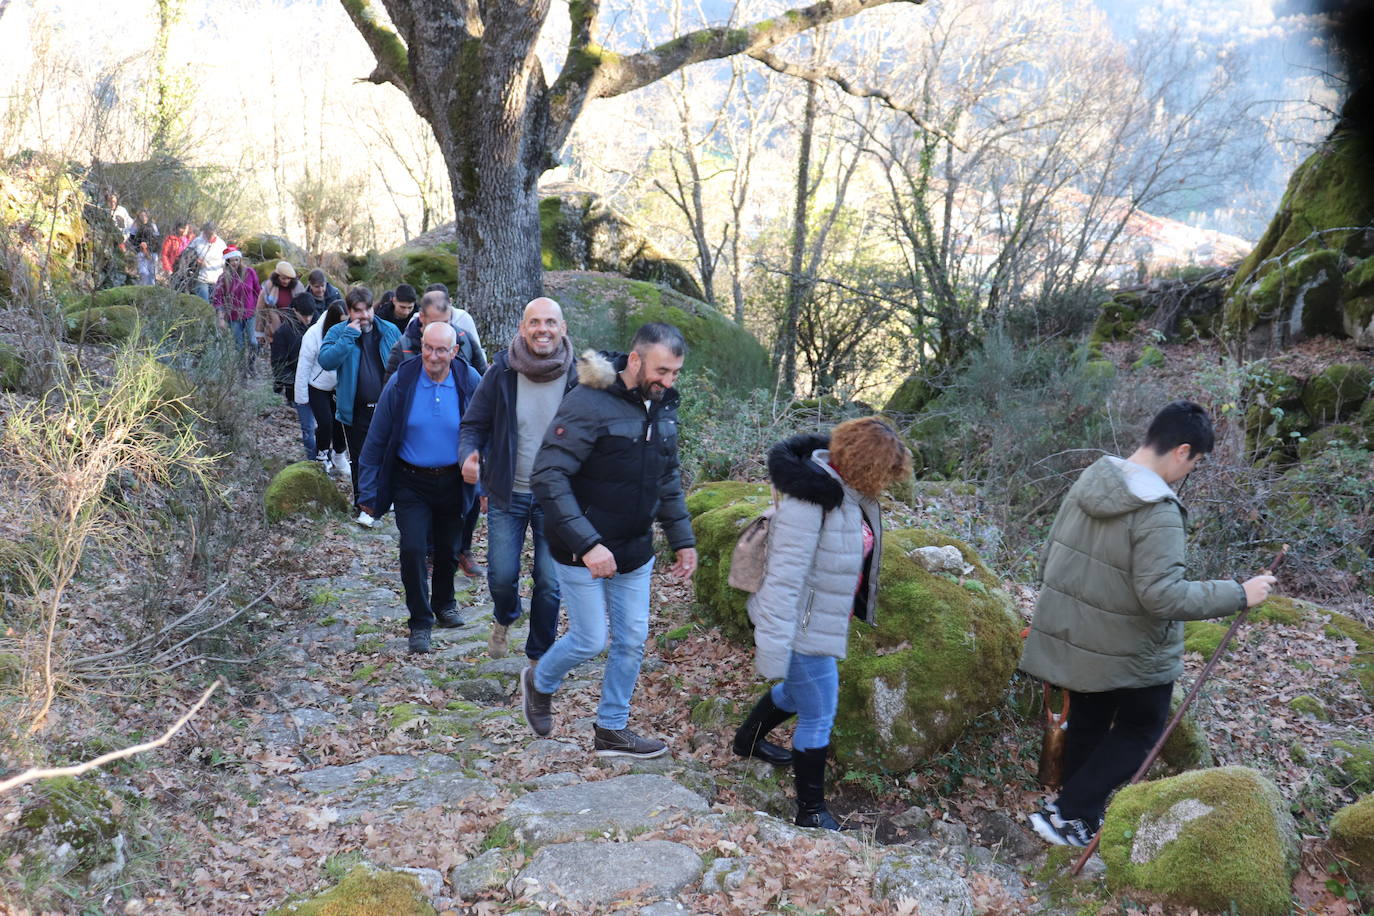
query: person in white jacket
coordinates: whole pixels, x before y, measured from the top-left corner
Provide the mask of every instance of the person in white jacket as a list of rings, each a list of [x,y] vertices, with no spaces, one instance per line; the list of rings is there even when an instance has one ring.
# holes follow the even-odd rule
[[[318,363],[318,355],[324,334],[336,324],[344,320],[344,313],[340,302],[332,302],[322,317],[309,327],[302,338],[294,385],[293,399],[296,404],[309,406],[315,420],[315,459],[321,461],[327,472],[349,477],[351,468],[342,426],[335,420],[337,379],[335,371],[322,369]]]

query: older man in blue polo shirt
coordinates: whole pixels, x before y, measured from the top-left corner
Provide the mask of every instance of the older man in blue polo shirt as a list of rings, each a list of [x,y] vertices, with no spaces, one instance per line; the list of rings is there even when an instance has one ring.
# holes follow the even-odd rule
[[[435,322],[424,328],[420,358],[404,362],[383,388],[361,457],[359,504],[372,517],[380,517],[394,504],[400,539],[400,565],[409,616],[409,652],[430,652],[432,626],[459,627],[464,623],[456,608],[454,583],[456,547],[462,531],[464,517],[474,498],[474,489],[463,482],[458,455],[461,418],[481,377],[455,352],[456,335],[450,324]],[[432,582],[426,582],[427,547],[434,546]]]

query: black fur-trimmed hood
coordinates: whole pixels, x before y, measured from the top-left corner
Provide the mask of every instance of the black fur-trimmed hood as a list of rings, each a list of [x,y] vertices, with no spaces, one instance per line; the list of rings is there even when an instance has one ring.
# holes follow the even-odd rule
[[[771,481],[785,495],[817,504],[827,511],[837,508],[844,500],[844,491],[841,483],[810,459],[815,450],[829,448],[829,436],[822,434],[801,434],[779,442],[770,448],[768,455],[768,468]]]

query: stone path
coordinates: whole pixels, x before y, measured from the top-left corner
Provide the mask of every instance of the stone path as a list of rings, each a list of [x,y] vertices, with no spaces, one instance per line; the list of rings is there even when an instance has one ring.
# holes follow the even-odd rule
[[[518,624],[511,632],[512,657],[490,660],[485,647],[491,621],[484,583],[473,584],[458,598],[469,624],[456,630],[434,630],[435,652],[421,657],[406,654],[404,607],[395,570],[396,532],[389,521],[371,531],[354,531],[355,556],[347,575],[304,582],[321,615],[279,657],[273,671],[280,685],[271,694],[280,711],[264,714],[249,724],[261,745],[304,762],[300,770],[270,777],[270,787],[290,803],[316,806],[331,822],[402,823],[415,812],[436,808],[459,810],[477,800],[509,797],[500,824],[487,835],[483,850],[443,874],[419,862],[409,869],[437,910],[464,911],[466,904],[495,890],[506,894],[503,911],[635,912],[648,916],[695,911],[691,899],[738,889],[770,850],[788,850],[800,843],[821,843],[849,857],[879,899],[913,900],[922,914],[974,914],[974,886],[996,885],[1002,898],[1026,905],[1034,892],[1013,864],[1044,857],[1042,848],[1009,820],[982,835],[1004,834],[997,849],[974,845],[962,825],[933,823],[917,808],[901,823],[905,844],[882,846],[857,836],[802,830],[789,823],[791,789],[777,771],[757,761],[733,761],[720,770],[688,758],[605,762],[601,769],[590,769],[590,714],[603,662],[594,660],[574,671],[555,708],[568,715],[550,740],[532,737],[519,714],[517,686],[525,632]],[[420,738],[435,749],[407,754],[381,754],[320,766],[338,735],[365,719],[399,736]],[[338,689],[340,652],[378,659],[347,672],[347,692]],[[716,805],[720,779],[729,780],[733,795],[762,811]],[[743,824],[750,834],[752,853],[731,840]],[[441,708],[428,700],[438,687],[450,698]],[[512,772],[511,760],[520,760],[539,773]],[[569,702],[582,691],[585,702]]]

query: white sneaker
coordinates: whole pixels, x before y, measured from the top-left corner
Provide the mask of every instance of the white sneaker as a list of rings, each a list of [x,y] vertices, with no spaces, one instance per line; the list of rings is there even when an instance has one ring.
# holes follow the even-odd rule
[[[350,461],[346,453],[340,452],[333,452],[331,460],[336,473],[342,477],[349,477],[351,473],[351,468]]]
[[[360,511],[359,515],[356,520],[360,526],[371,529],[375,526],[376,520],[365,511]]]

